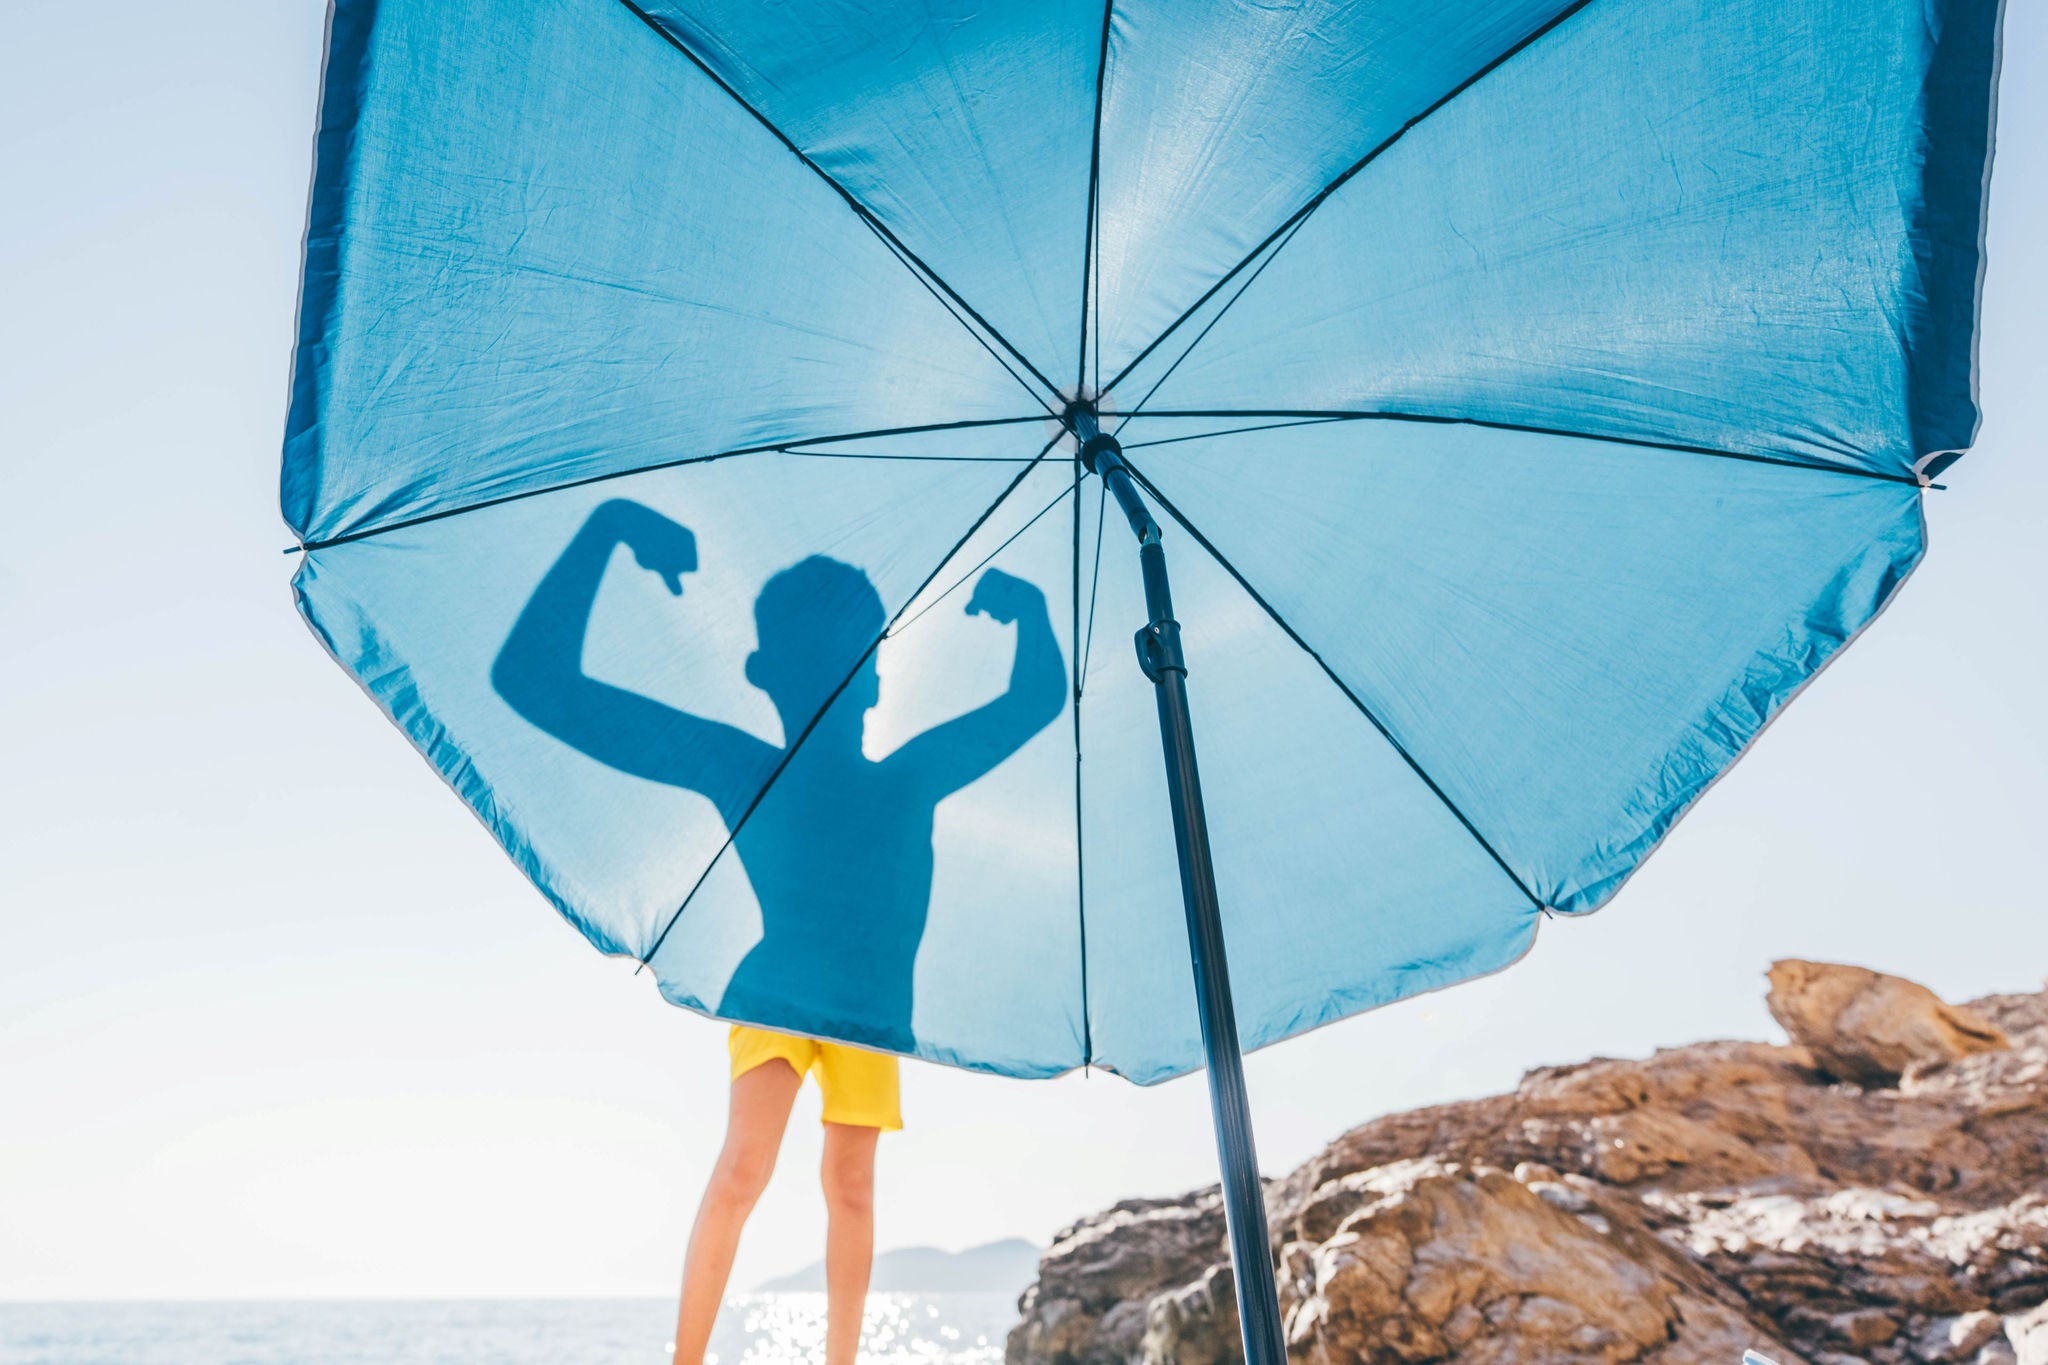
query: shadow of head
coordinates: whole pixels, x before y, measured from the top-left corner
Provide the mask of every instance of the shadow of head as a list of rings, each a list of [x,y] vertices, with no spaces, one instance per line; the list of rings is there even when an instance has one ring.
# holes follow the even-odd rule
[[[746,680],[769,695],[793,740],[794,728],[808,724],[859,660],[858,668],[834,708],[856,719],[877,703],[880,686],[872,647],[886,626],[886,613],[878,593],[864,571],[825,556],[811,556],[769,578],[754,604],[758,645],[745,663]]]

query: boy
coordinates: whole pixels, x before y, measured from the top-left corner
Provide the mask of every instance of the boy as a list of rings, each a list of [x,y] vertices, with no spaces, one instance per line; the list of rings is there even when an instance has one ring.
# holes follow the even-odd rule
[[[816,555],[772,576],[754,603],[758,647],[745,662],[745,678],[768,694],[781,720],[783,746],[586,676],[581,663],[589,615],[615,550],[622,545],[677,593],[698,562],[693,534],[645,505],[613,499],[596,508],[535,590],[500,652],[491,674],[496,691],[525,719],[610,768],[705,794],[724,818],[760,907],[763,934],[727,981],[717,1012],[733,1019],[772,1019],[834,1033],[849,1028],[880,1047],[912,1052],[913,967],[927,916],[933,869],[932,834],[937,802],[992,770],[1060,715],[1066,702],[1065,667],[1040,590],[995,568],[980,577],[965,610],[1018,628],[1010,682],[1003,696],[921,733],[878,761],[863,753],[864,718],[880,696],[873,652],[888,621],[870,580],[857,568]],[[738,1026],[731,1033],[732,1077],[727,1137],[691,1234],[677,1331],[675,1365],[700,1365],[744,1223],[768,1180],[802,1075],[815,1069],[824,1095],[828,1310],[826,1365],[854,1365],[872,1254],[872,1174],[878,1133],[899,1127],[897,1060],[880,1052]]]

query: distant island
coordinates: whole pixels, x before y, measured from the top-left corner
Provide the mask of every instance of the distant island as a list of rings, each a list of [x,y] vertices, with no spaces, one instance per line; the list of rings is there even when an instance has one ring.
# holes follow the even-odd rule
[[[899,1248],[876,1256],[870,1287],[875,1292],[961,1293],[1000,1293],[1016,1297],[1037,1278],[1040,1249],[1022,1238],[1010,1238],[954,1252],[932,1247]],[[759,1284],[755,1292],[822,1292],[826,1287],[822,1260],[794,1273]]]

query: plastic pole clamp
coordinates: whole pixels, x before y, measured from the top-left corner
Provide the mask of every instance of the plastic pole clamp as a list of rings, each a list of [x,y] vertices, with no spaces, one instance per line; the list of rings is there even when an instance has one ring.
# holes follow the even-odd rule
[[[1178,622],[1171,618],[1149,623],[1135,633],[1134,642],[1141,669],[1150,681],[1158,683],[1166,672],[1178,672],[1185,677],[1187,670],[1182,649]]]

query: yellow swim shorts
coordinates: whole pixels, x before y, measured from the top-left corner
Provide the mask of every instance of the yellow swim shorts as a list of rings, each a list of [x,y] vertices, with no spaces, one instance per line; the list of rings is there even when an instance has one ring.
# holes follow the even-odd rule
[[[732,1080],[778,1057],[788,1063],[801,1077],[815,1069],[823,1099],[823,1122],[893,1131],[902,1129],[898,1058],[845,1044],[784,1034],[736,1024],[729,1034]]]

